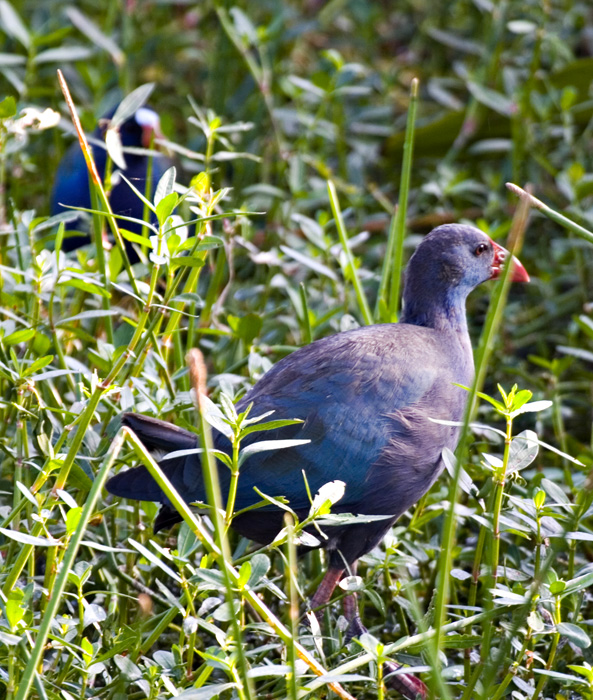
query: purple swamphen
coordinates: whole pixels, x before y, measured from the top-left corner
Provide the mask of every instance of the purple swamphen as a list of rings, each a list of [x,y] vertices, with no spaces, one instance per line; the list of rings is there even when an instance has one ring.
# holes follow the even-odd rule
[[[134,153],[133,149],[149,149],[153,136],[160,137],[160,121],[158,115],[150,108],[142,107],[120,126],[119,133],[124,152],[126,168],[122,171],[126,177],[140,192],[145,193],[149,157],[144,153]],[[78,143],[73,143],[59,163],[51,195],[51,214],[55,215],[66,211],[68,206],[91,209],[89,177],[84,157]],[[109,198],[113,214],[143,220],[144,204],[124,180],[114,175],[114,182]],[[100,177],[104,179],[107,160],[107,150],[98,143],[103,141],[107,122],[113,115],[113,110],[100,124],[92,134],[96,144],[93,150],[93,155]],[[80,230],[80,217],[66,224],[66,230],[74,232],[63,240],[62,250],[70,251],[90,243],[91,239],[88,233],[88,226],[83,225],[82,232],[77,235],[73,233]],[[150,197],[154,193],[158,181],[171,164],[168,158],[156,153],[152,158]],[[142,231],[142,224],[121,219],[118,223],[121,227],[140,235]],[[127,249],[131,262],[138,261],[138,256],[128,242]]]
[[[310,603],[313,610],[327,604],[338,582],[360,557],[376,546],[395,521],[427,492],[443,469],[443,448],[456,449],[460,428],[431,421],[435,419],[462,422],[468,392],[456,385],[472,385],[474,367],[465,309],[466,296],[480,283],[498,277],[508,252],[475,227],[451,224],[438,227],[424,238],[411,258],[406,271],[401,322],[369,326],[317,340],[277,362],[238,403],[237,409],[242,412],[253,402],[254,416],[274,411],[274,418],[299,418],[305,422],[280,428],[270,437],[278,439],[308,438],[309,443],[278,451],[253,454],[241,466],[235,510],[241,510],[262,500],[253,487],[268,495],[286,497],[295,513],[304,518],[309,513],[310,503],[302,474],[303,469],[312,493],[331,480],[345,482],[345,496],[331,508],[334,513],[388,516],[383,519],[324,528],[329,562],[327,573]],[[159,501],[162,506],[155,523],[155,531],[181,520],[145,467],[140,466],[115,475],[107,483],[107,490],[116,495],[137,500]],[[200,443],[196,435],[165,422],[127,412],[122,418],[150,450],[171,451],[193,449]],[[161,461],[163,471],[188,502],[206,501],[200,459],[196,453]],[[241,534],[263,545],[271,542],[283,526],[283,511],[267,506],[237,515],[231,525]],[[408,697],[425,696],[425,686],[419,679],[406,674],[392,676],[392,686]],[[364,631],[353,595],[344,606],[353,635]],[[512,281],[530,280],[520,262],[513,257]],[[230,471],[219,463],[219,474],[224,497],[228,491]],[[228,439],[215,431],[214,442],[218,450],[230,451]],[[243,446],[259,439],[254,433],[242,442]],[[399,667],[389,662],[388,673]]]

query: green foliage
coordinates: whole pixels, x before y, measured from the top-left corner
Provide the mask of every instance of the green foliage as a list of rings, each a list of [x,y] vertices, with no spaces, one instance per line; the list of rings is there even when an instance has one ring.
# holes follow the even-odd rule
[[[440,697],[496,700],[593,699],[592,605],[593,509],[591,392],[593,351],[592,286],[593,189],[591,4],[583,1],[406,3],[335,2],[139,3],[0,0],[0,95],[0,556],[0,687],[7,698],[303,697],[342,693],[339,683],[358,699],[385,696],[382,659],[430,667],[422,676]],[[278,359],[300,345],[353,326],[396,317],[401,266],[416,237],[442,222],[470,220],[499,241],[507,235],[516,196],[504,188],[507,180],[532,187],[536,198],[521,257],[533,283],[511,291],[500,332],[494,332],[503,304],[490,314],[479,357],[490,357],[466,451],[445,455],[448,473],[341,585],[345,592],[357,590],[370,635],[348,643],[335,603],[320,631],[298,622],[321,577],[323,554],[296,560],[295,543],[322,534],[341,486],[333,481],[312,500],[310,517],[299,523],[280,493],[260,494],[287,512],[286,527],[272,547],[256,551],[232,532],[233,490],[215,530],[188,510],[178,532],[152,535],[156,505],[117,503],[100,490],[110,470],[153,460],[130,435],[124,439],[116,416],[129,409],[169,420],[195,432],[198,422],[184,356],[199,346],[207,363],[212,400],[203,418],[229,435],[233,456],[218,463],[237,479],[249,450],[282,448],[265,437],[270,429],[292,424],[291,416],[236,415],[233,403]],[[114,164],[124,158],[116,125],[147,100],[160,114],[165,137],[158,145],[176,159],[151,200],[136,190],[159,224],[146,223],[142,237],[126,231],[126,218],[112,219],[98,196],[93,226],[111,231],[114,247],[62,251],[68,212],[48,220],[48,195],[59,160],[67,147],[70,118],[55,75],[61,68],[87,132],[120,101],[107,141]],[[469,300],[470,330],[477,341],[489,291],[481,287]],[[141,262],[130,266],[122,241],[134,244]],[[452,474],[462,487],[453,511],[449,489]]]

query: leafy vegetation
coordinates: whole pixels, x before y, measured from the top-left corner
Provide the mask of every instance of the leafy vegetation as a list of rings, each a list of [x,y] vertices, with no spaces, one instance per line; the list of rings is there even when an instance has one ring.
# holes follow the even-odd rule
[[[390,655],[417,668],[438,698],[593,699],[592,367],[593,115],[593,10],[588,2],[454,0],[449,3],[343,1],[125,3],[1,0],[0,105],[0,442],[3,454],[0,487],[0,683],[6,698],[260,698],[386,697],[380,661]],[[344,583],[344,592],[357,590],[369,636],[348,642],[337,604],[331,606],[321,629],[304,624],[303,611],[323,572],[322,553],[296,560],[295,545],[303,526],[289,517],[283,539],[260,551],[225,528],[232,518],[232,502],[214,525],[186,510],[180,530],[154,537],[150,525],[157,507],[114,502],[101,488],[111,470],[142,461],[157,468],[131,434],[118,431],[117,415],[128,409],[168,419],[192,431],[204,420],[231,426],[237,451],[228,467],[240,473],[242,431],[266,427],[234,412],[233,403],[273,362],[302,344],[360,323],[395,320],[402,264],[419,236],[441,222],[469,220],[503,243],[519,200],[504,182],[531,188],[537,199],[528,220],[520,206],[511,234],[533,281],[524,288],[476,290],[468,305],[478,356],[477,406],[457,456],[447,455],[448,473]],[[111,229],[118,243],[103,254],[92,245],[69,254],[60,250],[64,232],[59,219],[47,220],[52,176],[68,144],[71,120],[57,77],[59,67],[87,133],[105,112],[142,85],[154,84],[149,101],[158,111],[177,170],[166,173],[152,202],[158,225],[140,242],[102,209],[91,225]],[[197,415],[185,356],[197,346],[205,357],[212,406]],[[328,518],[333,489],[312,503],[311,518]],[[130,267],[124,253],[124,237],[143,250],[141,262]],[[65,117],[56,127],[49,107]]]

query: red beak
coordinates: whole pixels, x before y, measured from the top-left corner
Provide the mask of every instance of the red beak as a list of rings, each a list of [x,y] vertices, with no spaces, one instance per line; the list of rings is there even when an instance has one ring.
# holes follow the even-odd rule
[[[501,276],[500,275],[504,264],[510,254],[507,250],[495,242],[493,240],[494,258],[492,265],[492,274],[490,279],[495,279]],[[514,256],[512,256],[511,263],[512,267],[510,275],[511,282],[529,282],[530,280],[529,275],[520,261]]]

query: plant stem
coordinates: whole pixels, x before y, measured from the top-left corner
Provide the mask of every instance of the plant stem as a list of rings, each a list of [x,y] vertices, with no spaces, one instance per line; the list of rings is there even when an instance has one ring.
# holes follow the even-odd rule
[[[289,617],[291,636],[287,651],[287,660],[291,670],[287,677],[287,697],[291,700],[297,700],[298,696],[297,667],[297,655],[295,643],[298,638],[299,604],[299,599],[297,585],[298,570],[297,559],[297,552],[294,537],[294,522],[291,514],[286,513],[284,518],[287,531],[286,553],[286,557],[288,565],[286,569],[289,599]]]
[[[486,601],[485,610],[491,610],[494,605],[494,598],[490,591],[496,587],[498,572],[498,566],[500,546],[500,521],[506,476],[512,439],[512,427],[513,421],[510,415],[506,415],[506,424],[505,444],[502,465],[494,473],[494,499],[492,513],[492,531],[490,545],[490,557]],[[484,664],[489,656],[493,629],[492,625],[487,624],[483,626],[483,638],[481,652],[481,659]]]
[[[355,291],[358,303],[358,307],[365,324],[369,325],[373,323],[373,319],[367,299],[361,284],[355,267],[353,255],[348,242],[348,238],[340,206],[337,192],[334,183],[328,179],[327,184],[330,202],[337,230],[347,263],[346,276],[350,275]]]
[[[410,101],[403,152],[403,159],[397,210],[395,214],[394,239],[392,244],[393,264],[391,271],[391,286],[389,298],[389,314],[388,321],[393,322],[398,319],[401,281],[403,270],[403,250],[405,235],[408,201],[410,185],[414,135],[418,89],[418,79],[414,78],[411,84]],[[391,258],[386,256],[386,262],[391,263]]]
[[[506,187],[523,201],[527,202],[529,206],[541,211],[544,215],[581,238],[593,244],[593,233],[554,210],[525,190],[518,186],[512,183],[506,183]]]

